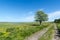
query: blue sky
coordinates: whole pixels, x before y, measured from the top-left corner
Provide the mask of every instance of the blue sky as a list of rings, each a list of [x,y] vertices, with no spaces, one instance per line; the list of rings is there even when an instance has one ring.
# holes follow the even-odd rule
[[[41,10],[43,10],[47,15],[48,13],[49,21],[52,21],[57,18],[60,18],[60,0],[0,0],[0,22],[30,22],[34,21],[34,16],[36,12],[36,11]]]

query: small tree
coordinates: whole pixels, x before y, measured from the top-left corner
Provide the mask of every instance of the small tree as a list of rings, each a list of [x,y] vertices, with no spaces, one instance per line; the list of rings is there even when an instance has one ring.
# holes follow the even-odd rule
[[[41,25],[42,21],[47,21],[48,19],[48,15],[46,14],[42,11],[37,11],[35,17],[35,21],[38,21]]]

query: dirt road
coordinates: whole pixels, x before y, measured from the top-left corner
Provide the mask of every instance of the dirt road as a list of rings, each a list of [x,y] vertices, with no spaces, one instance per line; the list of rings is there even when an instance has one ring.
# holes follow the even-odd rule
[[[51,40],[60,40],[60,38],[57,33],[58,32],[56,24],[54,22],[54,30],[53,39]]]
[[[25,38],[25,40],[37,40],[43,35],[45,34],[43,33],[46,33],[50,27],[46,28],[44,28],[44,29],[37,32],[33,34],[29,37]]]

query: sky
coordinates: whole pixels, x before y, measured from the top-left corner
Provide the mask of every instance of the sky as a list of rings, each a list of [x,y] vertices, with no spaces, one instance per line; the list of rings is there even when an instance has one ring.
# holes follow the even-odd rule
[[[47,20],[50,21],[54,21],[52,20],[60,18],[60,0],[0,0],[0,22],[31,22],[35,20],[34,18],[35,14],[38,10],[42,10],[47,14],[49,19]]]

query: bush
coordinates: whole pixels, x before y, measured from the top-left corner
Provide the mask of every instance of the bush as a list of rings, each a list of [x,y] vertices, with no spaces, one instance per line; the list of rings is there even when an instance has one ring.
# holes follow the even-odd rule
[[[55,18],[54,23],[60,23],[60,19],[56,19]]]

